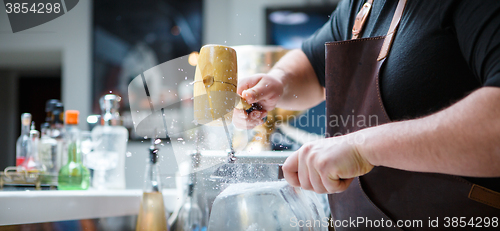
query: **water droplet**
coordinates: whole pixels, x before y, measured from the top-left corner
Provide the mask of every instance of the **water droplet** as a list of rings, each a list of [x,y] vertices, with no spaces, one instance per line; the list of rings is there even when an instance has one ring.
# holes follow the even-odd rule
[[[131,157],[132,155],[132,153],[130,152],[126,152],[126,157]]]

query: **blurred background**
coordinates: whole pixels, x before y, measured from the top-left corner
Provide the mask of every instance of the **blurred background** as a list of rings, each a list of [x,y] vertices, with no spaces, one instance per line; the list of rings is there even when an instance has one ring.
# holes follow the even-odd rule
[[[141,180],[143,176],[148,144],[134,135],[127,97],[127,87],[131,80],[143,71],[169,60],[189,54],[196,55],[203,44],[219,44],[231,46],[250,45],[279,45],[286,49],[300,48],[301,41],[306,38],[325,23],[336,6],[337,0],[255,0],[251,1],[229,0],[186,0],[182,1],[168,0],[100,0],[92,1],[82,0],[70,11],[55,20],[21,32],[12,33],[4,5],[0,6],[0,98],[0,170],[15,164],[15,142],[20,133],[20,115],[25,112],[31,113],[38,129],[45,119],[45,102],[49,99],[60,99],[67,109],[80,110],[80,130],[90,130],[86,119],[88,115],[100,114],[98,99],[109,92],[123,97],[120,113],[131,135],[127,150],[126,172],[127,188],[142,188]],[[289,123],[306,131],[320,135],[324,133],[324,102]],[[168,145],[163,147],[165,155],[161,170],[163,175],[173,176],[177,169],[173,155],[169,155]],[[175,187],[174,179],[165,181],[166,187]]]

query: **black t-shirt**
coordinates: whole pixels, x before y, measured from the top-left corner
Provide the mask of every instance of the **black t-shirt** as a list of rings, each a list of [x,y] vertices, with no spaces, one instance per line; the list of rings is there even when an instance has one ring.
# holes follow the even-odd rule
[[[383,103],[390,118],[394,121],[421,117],[438,111],[461,99],[473,91],[483,86],[491,86],[500,87],[500,0],[409,0],[404,12],[389,55],[380,74],[380,86]],[[366,0],[342,0],[332,14],[330,20],[313,35],[302,44],[302,49],[310,61],[320,82],[324,87],[325,81],[325,42],[349,40],[352,36],[351,32],[356,15]],[[399,0],[375,0],[367,22],[363,31],[362,38],[386,35]],[[474,182],[500,192],[499,180],[468,178]]]

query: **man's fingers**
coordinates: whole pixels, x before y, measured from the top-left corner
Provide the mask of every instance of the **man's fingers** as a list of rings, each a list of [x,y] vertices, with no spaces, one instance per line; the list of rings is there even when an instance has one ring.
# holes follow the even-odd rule
[[[267,115],[267,111],[263,110],[259,111],[253,111],[249,116],[245,110],[235,108],[233,112],[233,119],[232,121],[234,125],[238,128],[243,129],[251,129],[258,125],[262,124],[264,121],[261,119]]]
[[[261,101],[270,99],[277,96],[276,86],[274,82],[270,81],[267,79],[261,79],[260,81],[250,88],[248,88],[244,90],[242,90],[241,95],[248,103],[253,103]]]
[[[338,191],[336,191],[336,193],[346,191],[349,186],[353,180],[355,178],[352,178],[348,179],[341,179],[338,186]]]
[[[238,80],[237,93],[237,94],[242,95],[243,91],[251,88],[257,84],[262,78],[262,76],[258,77],[252,78],[243,78]]]
[[[296,151],[295,153],[294,153],[288,157],[284,163],[282,168],[285,179],[289,184],[296,187],[300,187],[300,183],[298,177],[298,156]]]
[[[337,193],[342,192],[346,190],[353,180],[355,178],[345,179],[340,179],[336,177],[330,177],[332,176],[328,177],[323,177],[322,180],[323,184],[328,192],[329,193]]]
[[[323,194],[328,192],[324,185],[320,176],[316,169],[310,168],[309,171],[309,176],[311,184],[315,192],[319,194]]]
[[[302,147],[299,151],[298,160],[299,158],[298,165],[298,176],[300,184],[300,187],[307,190],[313,190],[313,188],[310,180],[308,163],[306,159],[308,153],[306,148]]]

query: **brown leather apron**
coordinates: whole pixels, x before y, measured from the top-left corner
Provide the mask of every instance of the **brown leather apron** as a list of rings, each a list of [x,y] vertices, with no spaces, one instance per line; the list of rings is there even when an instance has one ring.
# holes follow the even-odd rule
[[[480,224],[487,231],[486,218],[490,221],[489,229],[499,229],[500,225],[493,227],[491,220],[500,217],[500,194],[469,182],[462,178],[450,175],[404,171],[385,167],[376,167],[366,175],[355,178],[346,191],[329,195],[329,201],[336,230],[391,230],[425,230],[437,225],[433,230],[456,229],[467,223],[463,229],[472,229]],[[400,0],[391,23],[387,36],[357,39],[368,16],[373,0],[368,0],[356,17],[353,32],[353,40],[326,43],[326,75],[325,80],[327,112],[327,137],[342,135],[368,127],[391,122],[382,103],[379,86],[379,72],[388,54],[407,0]],[[394,226],[403,225],[399,228],[386,228],[390,225]],[[364,119],[364,123],[359,123],[357,119]],[[344,125],[341,120],[350,122]]]

